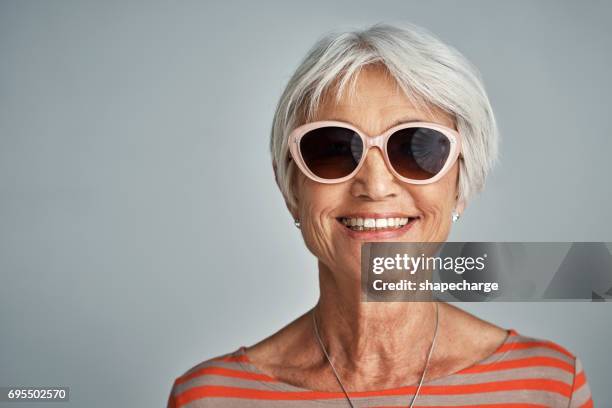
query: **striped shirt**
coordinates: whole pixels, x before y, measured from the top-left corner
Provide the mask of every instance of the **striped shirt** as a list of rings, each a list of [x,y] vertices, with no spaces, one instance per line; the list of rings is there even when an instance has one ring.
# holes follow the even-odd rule
[[[491,355],[471,366],[449,375],[425,382],[420,390],[415,407],[486,407],[490,408],[531,407],[557,407],[572,408],[593,406],[590,389],[580,360],[556,343],[523,336],[512,330],[508,330],[508,336],[502,345]],[[249,407],[257,408],[276,407],[304,408],[321,407],[344,407],[349,406],[342,392],[326,392],[310,390],[285,383],[260,371],[249,360],[243,346],[234,352],[202,362],[175,379],[168,401],[168,408]],[[351,398],[357,407],[399,407],[408,405],[416,389],[414,385],[376,391],[350,392]]]

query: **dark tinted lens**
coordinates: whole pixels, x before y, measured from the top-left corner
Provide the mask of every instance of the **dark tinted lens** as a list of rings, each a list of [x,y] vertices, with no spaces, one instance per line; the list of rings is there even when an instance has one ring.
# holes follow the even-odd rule
[[[335,179],[345,177],[355,170],[360,160],[363,153],[363,144],[359,135],[350,129],[339,127],[324,127],[310,131],[301,138],[300,145],[301,154],[306,165],[312,173],[321,178],[328,179]]]
[[[416,127],[399,130],[390,137],[387,144],[387,152],[392,165],[397,172],[404,177],[416,180],[425,180],[433,177],[440,172],[449,157],[450,151],[450,140],[442,133],[432,129]]]

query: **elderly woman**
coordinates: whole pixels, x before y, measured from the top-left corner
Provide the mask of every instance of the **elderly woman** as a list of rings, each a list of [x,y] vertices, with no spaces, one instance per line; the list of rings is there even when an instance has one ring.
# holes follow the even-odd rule
[[[374,241],[445,242],[453,222],[458,220],[470,198],[481,189],[496,157],[498,138],[492,109],[477,72],[460,53],[418,28],[377,25],[363,31],[328,35],[313,47],[290,80],[277,107],[271,137],[271,151],[276,178],[290,212],[309,250],[318,258],[320,298],[314,307],[282,329],[256,344],[198,364],[175,380],[169,401],[169,407],[304,407],[319,406],[384,407],[396,406],[581,407],[592,406],[589,388],[579,359],[555,343],[530,338],[482,320],[448,304],[439,302],[361,302],[360,244]]]

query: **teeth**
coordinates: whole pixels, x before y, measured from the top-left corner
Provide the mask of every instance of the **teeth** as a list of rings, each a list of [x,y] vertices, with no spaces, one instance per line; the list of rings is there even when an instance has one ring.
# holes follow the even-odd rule
[[[364,231],[388,229],[397,229],[406,225],[411,218],[406,218],[396,217],[394,218],[382,218],[378,219],[372,218],[342,218],[341,220],[342,224],[353,230],[360,231]]]
[[[376,228],[386,228],[388,223],[387,220],[388,219],[376,219],[375,224]]]

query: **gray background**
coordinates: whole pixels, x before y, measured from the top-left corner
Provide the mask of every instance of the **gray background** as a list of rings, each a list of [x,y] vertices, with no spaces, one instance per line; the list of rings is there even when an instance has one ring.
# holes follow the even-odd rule
[[[72,391],[70,407],[163,406],[174,377],[200,361],[261,340],[312,306],[317,297],[315,260],[305,248],[274,183],[267,147],[273,109],[286,81],[314,40],[331,30],[406,20],[422,25],[462,51],[481,69],[503,133],[502,159],[483,195],[473,202],[449,239],[467,241],[612,241],[610,130],[611,3],[602,1],[461,1],[354,1],[262,2],[0,1],[0,385],[69,385]],[[598,406],[612,406],[610,341],[612,334],[611,304],[569,303],[511,304],[465,304],[466,309],[502,326],[559,342],[582,358]]]

